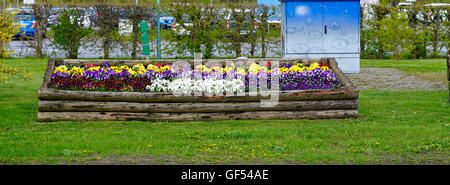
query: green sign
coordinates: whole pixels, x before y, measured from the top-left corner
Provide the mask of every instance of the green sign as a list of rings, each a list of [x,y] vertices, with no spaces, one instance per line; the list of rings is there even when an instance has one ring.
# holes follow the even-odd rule
[[[141,28],[142,36],[141,34],[142,42],[143,55],[150,55],[149,37],[148,29],[148,25],[147,22],[144,21],[140,23]]]
[[[150,55],[150,46],[147,44],[142,46],[143,50],[143,55]]]
[[[147,33],[143,33],[142,36],[142,43],[144,44],[148,44],[149,42],[149,34]]]
[[[143,21],[143,23],[142,21],[140,25],[141,29],[141,33],[142,32],[145,33],[143,32],[148,32],[148,26],[147,22]]]

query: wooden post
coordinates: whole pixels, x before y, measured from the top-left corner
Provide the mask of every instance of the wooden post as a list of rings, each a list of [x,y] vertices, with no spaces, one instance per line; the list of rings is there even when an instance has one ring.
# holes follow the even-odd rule
[[[449,104],[450,102],[450,54],[448,54],[447,57],[447,77],[448,83],[449,97]]]

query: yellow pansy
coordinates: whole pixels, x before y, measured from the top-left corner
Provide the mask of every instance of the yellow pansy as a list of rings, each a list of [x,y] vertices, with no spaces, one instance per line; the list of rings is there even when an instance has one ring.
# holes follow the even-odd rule
[[[161,72],[161,73],[167,70],[171,70],[171,67],[168,65],[165,66],[160,68],[159,72]]]
[[[289,68],[284,67],[280,67],[280,69],[279,67],[280,73],[285,73],[289,72]]]
[[[95,70],[99,71],[100,67],[101,66],[97,66],[95,67],[89,67],[89,69],[87,70],[91,71]]]
[[[324,66],[320,68],[322,69],[321,70],[325,71],[329,70],[329,67]]]
[[[70,71],[68,69],[65,65],[60,65],[62,66],[59,66],[55,68],[54,73],[58,72],[63,73],[70,73]]]
[[[303,71],[303,69],[296,65],[297,66],[291,66],[293,67],[289,68],[290,71],[295,72],[299,72]]]
[[[145,69],[144,65],[140,64],[137,64],[135,65],[131,68],[135,71],[145,71]]]
[[[127,70],[129,71],[127,72],[133,75],[137,74],[138,73],[133,70],[128,68]]]
[[[205,73],[209,72],[211,70],[209,68],[205,67],[203,67],[202,72]]]
[[[311,69],[309,70],[317,69],[315,68],[320,68],[319,64],[317,63],[312,63],[309,68]]]
[[[70,70],[72,74],[78,75],[82,75],[84,73],[84,69],[77,66],[75,67],[74,67]]]
[[[123,69],[121,67],[115,66],[113,66],[109,67],[113,70],[117,73],[123,72],[122,71]]]
[[[245,69],[241,68],[238,68],[236,71],[238,74],[245,75],[246,73]]]
[[[147,70],[148,69],[156,71],[158,70],[158,67],[152,64],[150,64],[147,66]]]
[[[248,70],[250,74],[258,74],[259,70],[260,70],[260,66],[257,64],[253,63],[252,65],[251,63],[249,70]]]

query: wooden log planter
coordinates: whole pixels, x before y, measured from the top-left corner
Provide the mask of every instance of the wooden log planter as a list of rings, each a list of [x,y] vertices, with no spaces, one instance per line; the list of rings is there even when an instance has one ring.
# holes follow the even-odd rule
[[[99,65],[106,62],[112,65],[124,64],[130,66],[137,64],[146,64],[155,63],[168,64],[181,60],[137,61],[107,60],[59,60],[49,59],[43,82],[38,94],[39,99],[37,120],[41,122],[60,121],[127,121],[131,120],[148,121],[204,121],[227,120],[255,120],[266,119],[270,120],[307,119],[358,118],[358,90],[342,72],[333,58],[322,58],[320,59],[249,59],[245,61],[258,63],[262,61],[270,62],[275,61],[293,63],[303,63],[307,65],[313,62],[327,63],[333,71],[338,79],[344,85],[338,89],[314,90],[299,90],[279,91],[279,103],[273,107],[262,107],[260,101],[271,97],[264,97],[259,94],[255,96],[251,96],[247,93],[243,96],[175,96],[169,93],[131,92],[70,91],[53,89],[48,87],[55,66],[62,63],[71,64],[92,64]],[[212,60],[216,62],[237,61],[239,60]],[[192,60],[183,60],[193,64]]]

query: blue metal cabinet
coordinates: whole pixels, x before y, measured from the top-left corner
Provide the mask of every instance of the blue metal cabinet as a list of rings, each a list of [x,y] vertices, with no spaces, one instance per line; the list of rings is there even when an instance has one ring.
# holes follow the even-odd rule
[[[341,69],[345,72],[359,72],[360,32],[359,34],[360,24],[360,4],[359,0],[282,0],[282,43],[283,57],[288,58],[306,58],[329,57],[336,58]]]
[[[324,36],[323,42],[324,48],[325,53],[359,53],[359,43],[360,5],[359,1],[340,1],[324,0],[323,5],[323,10],[324,14],[323,18],[324,30],[326,26],[327,33]]]
[[[319,1],[315,0],[309,0],[305,1],[294,1],[286,3],[286,46],[287,50],[286,53],[322,53],[323,49],[323,32],[322,28],[323,23],[322,0]]]

